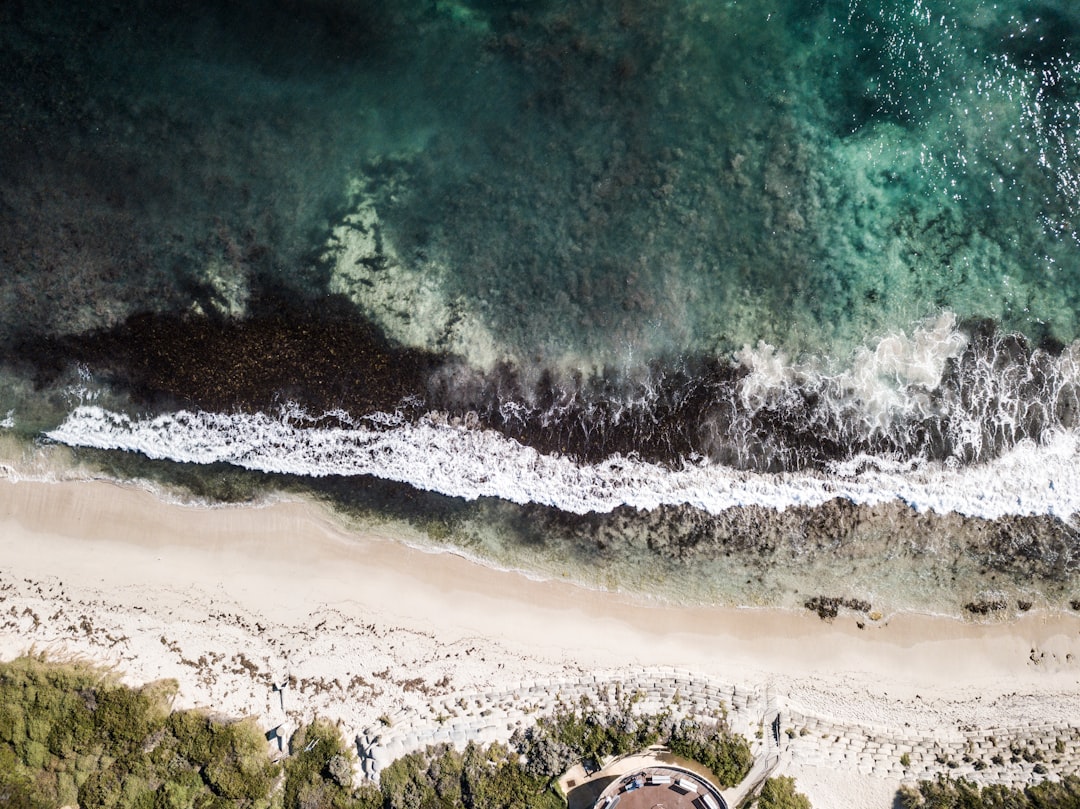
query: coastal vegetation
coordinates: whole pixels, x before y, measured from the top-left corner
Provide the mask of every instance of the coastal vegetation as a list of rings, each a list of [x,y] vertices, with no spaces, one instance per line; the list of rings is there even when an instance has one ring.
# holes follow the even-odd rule
[[[953,779],[944,777],[901,788],[899,795],[899,805],[906,809],[1080,809],[1080,777],[1068,774],[1059,781],[1046,781],[1021,788],[1016,788],[999,785],[980,786],[965,779]]]
[[[617,693],[614,703],[597,704],[585,698],[539,718],[532,727],[516,732],[508,745],[469,743],[463,751],[444,744],[407,754],[382,770],[379,784],[353,785],[355,754],[335,725],[320,719],[293,733],[283,762],[272,761],[265,733],[251,720],[227,719],[196,710],[175,711],[170,708],[178,686],[169,680],[129,689],[113,674],[79,662],[56,664],[38,656],[0,664],[0,806],[27,809],[72,805],[122,809],[482,809],[564,809],[566,802],[556,779],[572,765],[582,761],[589,770],[610,758],[657,745],[707,766],[724,788],[740,783],[753,762],[747,740],[731,731],[724,712],[709,720],[677,718],[670,713],[636,713],[641,694]],[[896,803],[904,809],[1080,809],[1080,776],[1069,775],[1018,789],[944,777],[901,788]],[[755,809],[811,809],[791,777],[768,778],[751,805]]]
[[[128,689],[107,673],[82,664],[48,665],[42,659],[25,657],[0,666],[0,805],[33,808],[77,804],[84,809],[92,807],[249,807],[256,809],[270,806],[269,796],[279,775],[279,767],[268,759],[263,732],[251,721],[223,721],[199,711],[170,711],[170,702],[177,688],[174,682],[155,683],[139,689]]]
[[[780,776],[766,779],[758,796],[752,805],[754,809],[812,809],[809,799],[804,795],[796,791],[795,781],[792,777]]]
[[[380,785],[384,809],[540,809],[563,809],[567,804],[550,777],[533,775],[509,748],[496,744],[485,747],[470,743],[463,752],[446,745],[439,745],[409,754],[395,761],[380,774]]]
[[[723,715],[712,721],[677,720],[668,713],[635,714],[636,696],[619,695],[613,709],[584,700],[575,705],[564,705],[550,715],[540,717],[534,726],[514,733],[509,748],[497,744],[484,748],[471,743],[462,753],[445,744],[401,757],[382,772],[380,782],[387,809],[410,809],[414,807],[438,807],[448,809],[500,809],[519,806],[531,809],[559,809],[567,804],[557,785],[557,778],[575,763],[584,762],[591,770],[609,757],[630,754],[656,744],[665,745],[672,753],[699,761],[711,770],[723,787],[739,783],[751,769],[752,757],[747,741],[731,731]]]
[[[564,706],[549,716],[540,718],[532,728],[515,733],[511,741],[526,760],[525,768],[536,777],[554,777],[579,760],[598,765],[607,757],[624,755],[658,744],[666,746],[672,753],[700,762],[712,771],[721,787],[729,787],[739,783],[751,769],[753,759],[747,739],[731,731],[724,713],[710,721],[674,718],[670,713],[638,714],[632,711],[639,695],[618,695],[614,711],[607,711],[585,699],[576,706]]]
[[[284,769],[285,776],[281,796],[284,809],[381,809],[384,804],[381,792],[374,785],[366,784],[358,788],[353,788],[353,768],[354,754],[344,743],[338,728],[329,722],[317,720],[311,724],[298,730],[290,740],[290,756],[285,760]]]
[[[170,704],[177,687],[171,680],[135,689],[120,684],[115,676],[80,663],[54,664],[39,658],[25,657],[0,665],[0,806],[13,809],[37,809],[76,804],[83,809],[102,807],[132,809],[379,809],[384,803],[381,793],[372,785],[352,788],[353,754],[332,724],[318,721],[292,735],[292,752],[283,766],[270,760],[265,733],[251,720],[234,721],[195,710],[171,711]]]
[[[129,689],[114,675],[82,663],[51,664],[42,657],[25,657],[0,665],[0,806],[31,809],[77,804],[80,808],[155,809],[194,807],[201,809],[352,809],[560,809],[566,805],[556,778],[578,760],[595,763],[657,744],[705,764],[725,787],[739,782],[750,769],[752,758],[747,741],[731,731],[723,714],[710,722],[674,718],[669,713],[635,714],[638,697],[619,694],[614,708],[602,708],[586,700],[539,718],[535,726],[515,734],[509,746],[469,744],[462,752],[444,744],[406,755],[383,770],[379,785],[352,785],[355,755],[334,725],[321,720],[295,731],[283,764],[272,761],[265,733],[251,720],[231,720],[195,710],[173,711],[170,705],[178,687],[172,680]]]

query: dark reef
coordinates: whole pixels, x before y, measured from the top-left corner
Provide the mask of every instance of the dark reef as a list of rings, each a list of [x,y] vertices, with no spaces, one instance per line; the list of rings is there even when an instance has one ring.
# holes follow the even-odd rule
[[[433,354],[392,345],[347,303],[333,296],[301,307],[280,298],[262,308],[269,313],[240,320],[193,315],[145,314],[134,316],[116,328],[75,335],[25,340],[17,344],[12,363],[27,365],[42,386],[51,382],[73,361],[84,365],[103,381],[126,390],[141,405],[168,409],[177,405],[214,411],[268,412],[289,401],[300,404],[316,417],[340,408],[355,415],[396,409],[409,397],[423,392],[429,372],[440,361]]]
[[[525,519],[537,534],[555,536],[603,554],[618,554],[630,546],[646,549],[658,558],[690,564],[725,558],[761,572],[825,560],[840,570],[845,562],[862,565],[872,562],[887,564],[888,559],[908,560],[917,567],[934,568],[946,583],[957,568],[964,568],[988,590],[999,584],[1030,585],[1061,598],[1068,594],[1080,569],[1080,533],[1074,525],[1051,516],[1009,516],[994,520],[931,512],[917,512],[898,500],[868,507],[837,498],[817,507],[791,507],[781,511],[753,506],[733,508],[714,515],[686,506],[662,506],[649,512],[623,507],[606,514],[572,515],[539,506],[527,507]]]
[[[472,368],[459,358],[395,344],[341,295],[307,299],[278,291],[253,297],[250,316],[238,319],[215,315],[142,313],[112,328],[64,336],[22,337],[10,350],[7,363],[49,385],[73,363],[83,364],[97,379],[127,391],[141,405],[164,408],[179,405],[210,410],[272,411],[288,401],[302,405],[316,420],[337,409],[356,419],[382,410],[414,419],[432,411],[497,432],[542,452],[594,463],[618,454],[678,468],[698,456],[739,469],[766,472],[818,471],[859,456],[982,463],[1026,440],[1038,441],[1054,429],[1072,429],[1080,422],[1080,390],[1060,362],[1061,345],[1036,346],[1021,335],[1000,333],[985,320],[964,325],[970,340],[960,355],[949,361],[937,388],[909,392],[925,399],[923,408],[910,415],[896,414],[886,426],[871,421],[856,393],[838,388],[828,376],[781,384],[762,400],[747,401],[740,389],[748,370],[732,360],[701,356],[653,362],[631,375],[607,369],[592,376],[499,364],[488,372]]]

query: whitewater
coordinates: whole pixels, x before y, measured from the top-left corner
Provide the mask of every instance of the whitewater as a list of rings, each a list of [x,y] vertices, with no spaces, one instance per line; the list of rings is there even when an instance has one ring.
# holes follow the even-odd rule
[[[744,505],[783,509],[795,506],[818,506],[837,497],[870,506],[896,499],[916,510],[996,519],[1009,515],[1046,515],[1066,519],[1080,511],[1080,438],[1076,431],[1061,430],[1045,435],[1040,442],[1023,441],[989,462],[963,466],[951,462],[903,461],[866,456],[820,471],[775,474],[744,472],[703,460],[688,461],[675,470],[631,457],[614,456],[596,464],[579,463],[567,457],[541,453],[495,432],[448,422],[435,413],[409,424],[387,415],[370,423],[336,427],[312,426],[313,420],[295,408],[283,408],[277,415],[181,411],[141,419],[91,405],[77,407],[58,427],[45,433],[50,440],[71,446],[137,452],[149,458],[196,464],[225,463],[252,470],[314,477],[368,475],[467,500],[490,496],[519,504],[541,504],[572,513],[609,512],[621,506],[650,510],[666,505],[686,505],[714,514]]]

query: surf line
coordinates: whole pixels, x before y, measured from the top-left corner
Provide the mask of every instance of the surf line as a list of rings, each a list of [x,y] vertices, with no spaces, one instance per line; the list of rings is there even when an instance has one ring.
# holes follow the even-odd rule
[[[573,513],[608,512],[622,505],[649,510],[665,505],[687,505],[714,514],[739,506],[769,507],[816,506],[840,497],[865,506],[898,499],[919,511],[951,512],[993,520],[1009,515],[1049,515],[1064,519],[1080,511],[1080,488],[1066,483],[1080,478],[1080,437],[1073,431],[1058,431],[1039,444],[1026,440],[988,463],[963,466],[934,462],[903,466],[868,458],[824,472],[768,473],[746,472],[701,460],[674,470],[632,458],[615,456],[598,463],[582,464],[562,456],[541,453],[492,431],[421,420],[388,429],[303,427],[284,414],[228,414],[182,411],[141,419],[93,406],[80,406],[46,437],[68,446],[137,452],[150,458],[197,464],[226,463],[253,470],[315,477],[369,475],[468,500],[491,496],[519,504],[537,503]]]

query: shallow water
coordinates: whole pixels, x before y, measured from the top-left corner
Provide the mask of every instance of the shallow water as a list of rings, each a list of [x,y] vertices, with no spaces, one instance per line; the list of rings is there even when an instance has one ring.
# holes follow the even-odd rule
[[[206,496],[245,497],[274,486],[314,487],[368,519],[410,519],[444,541],[501,564],[689,601],[796,604],[803,593],[847,588],[895,606],[946,611],[996,590],[1058,604],[1072,582],[1080,374],[1080,240],[1073,225],[1080,186],[1080,14],[1066,2],[654,2],[650,0],[377,3],[360,0],[149,4],[122,11],[92,5],[8,3],[0,14],[0,147],[0,315],[2,428],[20,439],[95,448],[86,458],[117,476],[147,474]],[[852,503],[861,518],[822,517],[833,497]],[[791,508],[820,516],[790,523]]]

